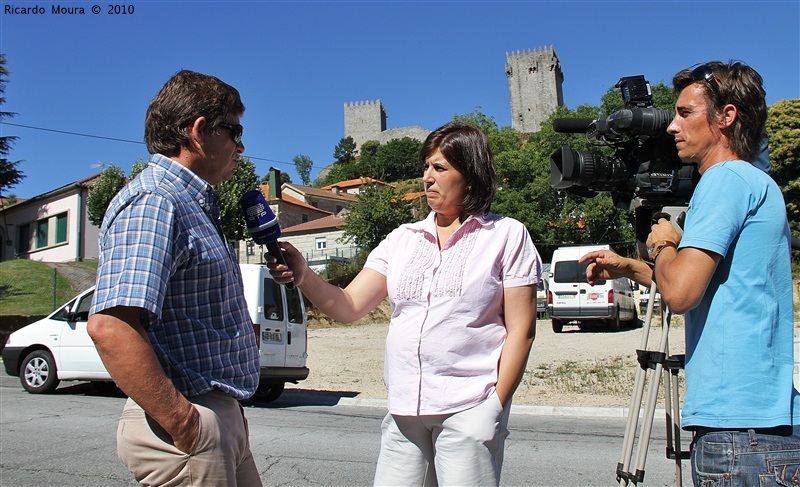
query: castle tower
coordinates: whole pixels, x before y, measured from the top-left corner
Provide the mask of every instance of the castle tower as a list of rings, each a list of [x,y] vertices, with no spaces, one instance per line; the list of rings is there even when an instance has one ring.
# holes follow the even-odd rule
[[[529,133],[538,132],[542,122],[550,116],[557,106],[563,106],[562,82],[564,78],[558,58],[552,46],[546,48],[506,53],[506,74],[508,78],[510,96],[512,128],[520,132]]]
[[[379,140],[380,134],[386,130],[386,112],[379,98],[377,101],[365,101],[349,103],[344,103],[344,137],[351,136],[356,144],[357,150],[365,141],[372,140]]]

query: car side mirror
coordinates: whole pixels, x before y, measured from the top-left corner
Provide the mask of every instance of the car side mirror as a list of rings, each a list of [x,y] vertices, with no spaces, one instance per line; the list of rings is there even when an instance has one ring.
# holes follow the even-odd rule
[[[88,311],[83,311],[79,312],[70,312],[66,314],[66,318],[68,322],[84,322],[88,321]]]

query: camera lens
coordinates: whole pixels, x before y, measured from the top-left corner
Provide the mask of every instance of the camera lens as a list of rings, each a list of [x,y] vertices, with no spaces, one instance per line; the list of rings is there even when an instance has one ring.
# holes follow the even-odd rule
[[[616,157],[609,157],[584,151],[577,151],[566,146],[562,146],[551,155],[551,186],[558,189],[565,189],[574,185],[584,187],[596,191],[603,191],[615,189],[619,183],[627,181],[630,176],[626,164],[620,159]]]

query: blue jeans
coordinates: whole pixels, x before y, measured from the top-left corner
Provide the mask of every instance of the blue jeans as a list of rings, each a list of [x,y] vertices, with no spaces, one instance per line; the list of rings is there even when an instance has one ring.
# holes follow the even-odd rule
[[[793,427],[771,428],[767,430],[699,430],[695,435],[691,452],[692,479],[695,487],[740,486],[764,487],[769,486],[800,486],[800,424]]]

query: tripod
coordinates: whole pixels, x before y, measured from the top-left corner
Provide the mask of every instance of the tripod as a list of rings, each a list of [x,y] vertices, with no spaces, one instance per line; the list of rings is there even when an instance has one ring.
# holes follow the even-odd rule
[[[680,402],[678,386],[678,372],[683,368],[685,355],[668,356],[668,339],[669,325],[672,314],[662,301],[662,332],[658,351],[648,351],[647,346],[657,287],[654,281],[651,285],[640,348],[637,352],[637,359],[640,365],[636,372],[624,437],[621,458],[617,466],[616,473],[620,486],[626,486],[630,483],[638,484],[644,481],[644,470],[660,383],[662,376],[665,384],[665,400],[667,444],[666,457],[675,460],[677,486],[682,487],[682,467],[681,460],[689,458],[689,451],[681,450],[680,421]],[[638,423],[645,389],[647,383],[647,400],[644,406],[643,423],[639,432],[635,462],[631,471],[631,464]]]

